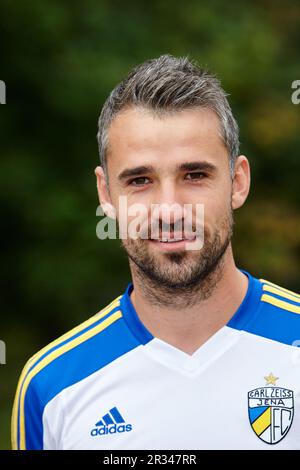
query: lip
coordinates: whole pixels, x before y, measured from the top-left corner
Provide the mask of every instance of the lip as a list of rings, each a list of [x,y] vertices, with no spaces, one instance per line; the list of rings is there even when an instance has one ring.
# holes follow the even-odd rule
[[[185,239],[174,242],[164,242],[157,240],[153,239],[149,239],[149,242],[156,246],[159,249],[163,251],[169,251],[184,250],[187,243],[191,243],[196,240],[196,236],[194,236],[193,239],[189,239],[185,238]]]
[[[150,237],[151,240],[164,240],[162,239],[173,240],[178,239],[178,241],[181,241],[183,239],[188,241],[196,239],[195,238],[195,233],[189,234],[184,233],[184,234],[181,232],[176,233],[176,232],[169,233],[171,232],[161,232],[158,236],[158,234],[154,236],[153,237],[153,238]]]

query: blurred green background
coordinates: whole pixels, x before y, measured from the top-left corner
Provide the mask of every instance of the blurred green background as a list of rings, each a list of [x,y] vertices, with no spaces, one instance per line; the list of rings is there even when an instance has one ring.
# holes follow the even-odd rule
[[[198,1],[176,2],[169,0],[140,1],[84,0],[31,0],[15,2],[0,0],[0,79],[7,83],[7,104],[1,107],[0,184],[2,204],[1,230],[3,251],[1,275],[2,295],[0,338],[7,343],[7,364],[0,367],[0,449],[10,448],[10,414],[18,377],[26,360],[45,344],[94,314],[124,290],[129,280],[127,260],[116,241],[99,241],[95,235],[97,198],[94,169],[98,162],[96,138],[98,114],[109,92],[127,73],[132,66],[162,54],[187,55],[217,74],[227,92],[241,131],[241,151],[249,157],[252,167],[252,191],[246,204],[236,215],[234,248],[237,264],[256,276],[266,278],[294,290],[299,290],[300,231],[299,214],[300,189],[299,180],[300,126],[300,105],[291,104],[292,82],[300,77],[300,10],[298,1]]]

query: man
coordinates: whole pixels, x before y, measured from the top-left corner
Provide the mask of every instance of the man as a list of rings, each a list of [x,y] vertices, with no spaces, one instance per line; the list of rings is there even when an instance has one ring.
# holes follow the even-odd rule
[[[122,236],[122,244],[128,255],[132,278],[125,291],[97,314],[36,354],[25,366],[18,385],[13,414],[13,448],[21,449],[300,449],[299,361],[295,355],[300,334],[300,296],[267,281],[257,279],[235,266],[231,242],[234,210],[242,206],[249,192],[250,174],[248,159],[239,153],[238,128],[225,95],[217,79],[184,58],[165,55],[138,66],[114,89],[105,104],[100,117],[98,136],[101,164],[96,170],[99,200],[106,213],[120,221],[124,216],[118,205],[123,196],[129,208],[140,203],[146,210],[140,224],[142,237]],[[192,206],[192,222],[187,231],[178,228],[187,216],[187,208]],[[203,219],[195,213],[198,205],[204,208]],[[129,210],[125,215],[126,223],[134,219]],[[149,222],[156,222],[156,231],[152,235]],[[154,218],[152,204],[159,208]],[[168,212],[165,208],[176,207]]]

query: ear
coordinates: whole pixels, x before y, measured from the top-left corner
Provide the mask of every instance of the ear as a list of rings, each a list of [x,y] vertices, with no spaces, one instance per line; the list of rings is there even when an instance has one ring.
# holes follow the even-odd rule
[[[106,177],[103,169],[101,166],[97,166],[95,170],[96,179],[97,183],[97,188],[99,200],[101,206],[104,213],[109,217],[114,219],[116,218],[115,209],[112,203],[109,191],[107,184]]]
[[[246,200],[249,193],[250,187],[250,165],[248,159],[244,155],[240,155],[236,160],[234,170],[234,175],[232,183],[232,208],[236,209],[242,206]]]

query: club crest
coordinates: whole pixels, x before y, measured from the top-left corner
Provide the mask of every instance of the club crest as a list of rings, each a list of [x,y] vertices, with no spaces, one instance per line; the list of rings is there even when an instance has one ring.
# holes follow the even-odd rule
[[[253,430],[258,437],[263,441],[269,444],[275,444],[281,441],[287,434],[292,424],[294,413],[294,395],[292,390],[276,386],[277,378],[271,372],[268,376],[264,377],[266,381],[266,386],[254,389],[248,392],[248,410],[250,423]]]

